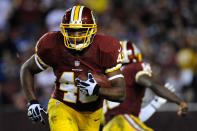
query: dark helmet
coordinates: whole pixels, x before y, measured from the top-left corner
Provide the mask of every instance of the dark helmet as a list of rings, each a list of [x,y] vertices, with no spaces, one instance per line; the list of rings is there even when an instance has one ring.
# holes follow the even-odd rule
[[[61,33],[63,34],[64,38],[64,43],[66,47],[70,49],[81,50],[89,46],[92,42],[93,38],[97,31],[97,26],[92,10],[84,6],[76,5],[78,6],[74,6],[66,11],[64,16],[60,25]],[[72,30],[82,31],[84,32],[83,35],[79,36],[74,36],[68,32]],[[82,38],[82,42],[81,43],[77,43],[77,40],[75,40],[80,38]],[[75,41],[73,42],[72,42],[68,39],[72,39]]]

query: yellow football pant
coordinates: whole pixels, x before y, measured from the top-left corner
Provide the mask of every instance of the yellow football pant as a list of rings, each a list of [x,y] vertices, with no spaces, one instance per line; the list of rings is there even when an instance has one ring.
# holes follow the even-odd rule
[[[132,115],[124,114],[126,115],[120,115],[116,116],[104,126],[103,131],[152,131],[154,130],[148,127],[137,118]]]
[[[79,112],[55,99],[51,98],[48,105],[49,123],[51,131],[98,131],[100,125],[102,112],[102,108],[94,112]]]

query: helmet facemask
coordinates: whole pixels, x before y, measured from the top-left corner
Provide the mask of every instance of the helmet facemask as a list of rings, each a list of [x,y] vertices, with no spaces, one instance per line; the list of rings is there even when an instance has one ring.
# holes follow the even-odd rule
[[[96,25],[97,24],[88,24],[84,25],[83,23],[83,25],[79,24],[78,25],[74,24],[76,25],[66,24],[61,24],[60,26],[62,34],[63,34],[64,38],[64,43],[66,47],[70,49],[74,49],[79,51],[89,46],[90,45],[97,30]]]

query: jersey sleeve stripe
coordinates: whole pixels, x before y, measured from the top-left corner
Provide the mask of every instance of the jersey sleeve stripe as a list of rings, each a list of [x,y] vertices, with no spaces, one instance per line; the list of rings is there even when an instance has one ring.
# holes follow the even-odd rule
[[[39,51],[38,50],[38,43],[37,41],[35,48],[35,52]]]
[[[44,70],[48,67],[50,67],[46,64],[45,64],[37,54],[35,54],[35,61],[38,67],[42,70]]]
[[[117,78],[123,78],[125,77],[121,74],[117,74],[119,75],[115,75],[113,76],[108,78],[109,81],[113,80]]]
[[[151,77],[152,76],[149,72],[142,70],[143,71],[139,71],[135,76],[135,81],[138,81],[139,77],[143,75],[147,75]]]
[[[117,64],[116,66],[109,69],[107,69],[106,68],[105,73],[109,73],[117,70],[121,68],[122,64]]]
[[[44,68],[39,64],[38,59],[36,56],[37,55],[34,55],[35,57],[34,56],[36,64],[41,70],[44,70]]]

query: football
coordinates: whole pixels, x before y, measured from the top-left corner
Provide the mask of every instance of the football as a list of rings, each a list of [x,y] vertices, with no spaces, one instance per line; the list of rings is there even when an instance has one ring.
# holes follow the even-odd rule
[[[94,78],[100,86],[102,88],[110,88],[111,86],[110,80],[109,82],[107,76],[103,74],[93,73],[92,73]],[[88,78],[87,74],[83,73],[82,73],[77,77],[80,78],[82,80],[87,80],[87,76]]]
[[[102,89],[103,88],[110,88],[111,86],[111,84],[106,75],[102,74],[93,74],[94,79],[95,79]]]

